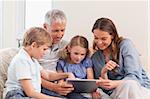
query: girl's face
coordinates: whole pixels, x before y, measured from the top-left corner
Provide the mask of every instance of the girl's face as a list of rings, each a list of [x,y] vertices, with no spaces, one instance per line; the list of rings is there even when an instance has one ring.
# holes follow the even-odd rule
[[[108,48],[112,41],[112,37],[113,39],[112,34],[111,36],[108,32],[102,31],[99,29],[95,29],[93,33],[94,35],[94,41],[96,45],[100,50],[104,50]]]
[[[69,49],[70,55],[71,63],[77,64],[81,62],[85,57],[87,52],[87,49],[80,46],[74,46],[70,48]]]
[[[43,44],[45,45],[36,46],[38,45],[33,46],[32,50],[33,48],[32,53],[32,57],[36,58],[37,59],[41,59],[46,52],[49,47],[48,44]]]

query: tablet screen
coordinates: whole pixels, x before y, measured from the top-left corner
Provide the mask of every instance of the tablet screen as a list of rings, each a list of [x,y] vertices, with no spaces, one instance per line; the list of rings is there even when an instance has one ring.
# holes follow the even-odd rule
[[[98,87],[96,84],[96,80],[90,79],[67,79],[67,82],[72,84],[74,87],[74,92],[81,93],[90,93],[96,91],[96,90]]]

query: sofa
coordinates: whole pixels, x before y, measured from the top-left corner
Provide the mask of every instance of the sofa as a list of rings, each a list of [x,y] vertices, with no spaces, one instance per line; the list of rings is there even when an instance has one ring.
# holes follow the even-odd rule
[[[3,49],[0,49],[0,99],[2,99],[4,85],[7,79],[7,70],[10,63],[12,59],[17,53],[19,50],[18,48],[7,48]],[[149,76],[150,78],[150,75]]]
[[[4,85],[7,79],[7,70],[10,63],[13,57],[15,56],[19,49],[17,48],[7,48],[3,49],[0,49],[0,99],[2,99]]]

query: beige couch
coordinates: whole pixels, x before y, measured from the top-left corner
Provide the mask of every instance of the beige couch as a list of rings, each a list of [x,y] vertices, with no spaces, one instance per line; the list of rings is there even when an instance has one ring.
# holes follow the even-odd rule
[[[3,90],[5,82],[6,82],[7,76],[7,71],[9,64],[14,56],[15,56],[19,49],[17,48],[8,48],[4,49],[0,49],[0,99],[2,99]]]
[[[18,51],[18,48],[6,48],[4,49],[0,49],[0,99],[2,99],[3,90],[5,82],[6,82],[7,76],[7,70],[10,62],[14,56],[14,54],[15,56]]]

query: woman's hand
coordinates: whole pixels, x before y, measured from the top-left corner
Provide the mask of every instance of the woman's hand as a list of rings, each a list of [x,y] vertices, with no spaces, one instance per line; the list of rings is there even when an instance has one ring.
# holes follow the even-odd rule
[[[114,80],[104,79],[100,77],[98,81],[97,80],[97,85],[100,87],[105,88],[103,89],[109,90],[113,89],[119,86],[123,81],[124,80]]]
[[[92,99],[101,99],[101,94],[100,93],[96,91],[97,92],[92,92]]]
[[[111,60],[109,60],[102,69],[101,72],[101,77],[104,79],[108,79],[107,74],[108,71],[111,71],[115,68],[119,66],[117,63]]]

